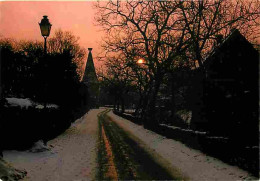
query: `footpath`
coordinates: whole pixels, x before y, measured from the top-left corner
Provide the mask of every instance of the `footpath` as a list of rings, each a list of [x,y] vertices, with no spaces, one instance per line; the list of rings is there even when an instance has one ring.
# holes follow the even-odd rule
[[[171,167],[178,169],[182,174],[190,180],[201,181],[217,181],[215,180],[224,181],[252,180],[259,180],[252,176],[247,172],[235,166],[229,165],[215,158],[208,156],[197,150],[192,149],[179,142],[172,139],[168,139],[164,137],[149,130],[143,128],[143,127],[116,115],[111,111],[108,114],[117,124],[127,132],[135,136],[140,142],[140,144],[144,144],[163,158],[168,161]]]
[[[3,158],[14,166],[15,168],[27,171],[27,176],[22,180],[39,181],[64,181],[95,180],[96,173],[97,167],[96,159],[98,134],[98,127],[97,114],[103,110],[97,109],[90,111],[81,118],[71,125],[71,127],[62,134],[56,138],[48,142],[47,147],[51,149],[41,152],[37,152],[37,149],[25,151],[4,151],[3,153],[4,157]]]

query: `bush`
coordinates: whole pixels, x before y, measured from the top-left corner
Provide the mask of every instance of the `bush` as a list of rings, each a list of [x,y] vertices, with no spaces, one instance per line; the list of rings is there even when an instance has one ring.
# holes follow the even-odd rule
[[[31,108],[25,109],[18,107],[2,107],[1,118],[1,127],[2,131],[1,140],[2,138],[1,144],[4,149],[25,149],[30,147],[35,142],[41,139],[45,141],[55,137],[69,127],[71,120],[68,119],[68,113],[62,110],[56,109],[41,109]]]

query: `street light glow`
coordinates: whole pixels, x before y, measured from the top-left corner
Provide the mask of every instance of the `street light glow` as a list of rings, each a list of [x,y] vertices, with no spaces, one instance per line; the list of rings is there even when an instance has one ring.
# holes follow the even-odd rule
[[[143,60],[142,58],[138,60],[137,63],[140,64],[144,64],[145,63],[144,58]]]

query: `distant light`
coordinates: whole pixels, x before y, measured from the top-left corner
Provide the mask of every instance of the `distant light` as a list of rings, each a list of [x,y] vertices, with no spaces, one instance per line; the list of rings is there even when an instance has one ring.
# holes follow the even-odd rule
[[[198,60],[195,60],[195,67],[198,68],[200,67],[199,64]]]
[[[140,59],[136,62],[139,64],[144,64],[145,63],[144,59]]]

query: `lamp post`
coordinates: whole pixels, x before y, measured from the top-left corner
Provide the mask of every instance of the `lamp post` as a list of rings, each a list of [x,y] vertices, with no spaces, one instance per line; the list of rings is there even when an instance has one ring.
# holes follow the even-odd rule
[[[1,104],[2,96],[2,69],[1,71],[2,65],[2,60],[0,57],[0,102]]]
[[[52,26],[49,21],[48,16],[44,15],[43,18],[39,24],[42,36],[44,37],[44,58],[46,58],[47,52],[47,38],[50,34],[51,26]],[[45,97],[44,106],[45,110],[47,106],[47,102],[46,98],[48,97]],[[47,84],[47,83],[48,82],[44,81],[45,82],[44,89],[46,95]],[[46,61],[43,62],[45,62],[44,69],[46,69]]]
[[[39,24],[42,36],[44,37],[44,52],[46,56],[47,51],[47,47],[46,43],[47,41],[47,37],[49,36],[51,28],[52,25],[50,23],[48,18],[47,17],[49,16],[44,15],[43,18]]]

